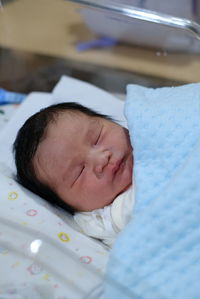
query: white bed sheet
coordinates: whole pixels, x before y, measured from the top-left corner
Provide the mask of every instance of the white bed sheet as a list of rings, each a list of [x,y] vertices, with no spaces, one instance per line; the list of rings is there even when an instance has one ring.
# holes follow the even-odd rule
[[[1,146],[0,153],[0,162],[4,163],[5,164],[14,171],[15,169],[12,152],[12,146],[19,128],[20,128],[27,118],[40,109],[52,104],[53,102],[53,98],[51,93],[37,92],[32,92],[34,93],[30,93],[24,101],[4,128],[0,133],[0,142]]]

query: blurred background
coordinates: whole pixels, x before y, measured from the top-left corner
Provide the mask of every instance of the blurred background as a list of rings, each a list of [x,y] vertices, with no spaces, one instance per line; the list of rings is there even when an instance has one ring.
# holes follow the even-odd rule
[[[194,37],[186,38],[187,48],[183,41],[185,37],[179,40],[180,29],[169,39],[165,37],[165,43],[160,46],[155,43],[156,34],[159,43],[162,33],[157,32],[158,24],[151,28],[144,22],[134,25],[129,22],[129,31],[126,35],[126,39],[111,39],[110,43],[105,45],[98,39],[102,36],[97,34],[98,28],[93,30],[92,26],[95,22],[95,18],[89,20],[93,13],[89,11],[80,13],[81,5],[69,1],[59,0],[0,0],[0,87],[10,91],[26,93],[33,91],[51,91],[60,78],[64,74],[90,82],[113,93],[125,94],[125,88],[128,83],[134,83],[152,87],[181,84],[200,81],[200,42],[195,41],[195,49],[188,47],[193,44]],[[139,37],[142,27],[146,33],[143,39],[148,40],[147,45],[134,42],[134,36],[130,29],[130,25],[137,29]],[[112,21],[118,22],[110,28],[119,31],[117,27],[125,21],[114,15]],[[169,45],[175,41],[179,45],[178,50]],[[101,17],[97,22],[100,28],[103,22]],[[132,35],[133,43],[128,43],[129,35]],[[197,10],[200,1],[195,1]],[[125,4],[131,4],[131,1],[124,1]]]

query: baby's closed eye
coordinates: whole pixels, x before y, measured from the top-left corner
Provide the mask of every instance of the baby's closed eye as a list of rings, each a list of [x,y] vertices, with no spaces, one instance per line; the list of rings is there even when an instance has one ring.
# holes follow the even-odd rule
[[[81,176],[85,168],[85,165],[81,166],[81,167],[77,176],[76,180]]]
[[[71,188],[72,186],[73,188],[73,186],[79,179],[83,173],[85,168],[85,165],[81,165],[79,168],[78,166],[76,172],[75,170],[74,178],[72,182]]]
[[[94,145],[97,145],[99,142],[101,138],[103,126],[98,130],[98,132],[95,138]]]

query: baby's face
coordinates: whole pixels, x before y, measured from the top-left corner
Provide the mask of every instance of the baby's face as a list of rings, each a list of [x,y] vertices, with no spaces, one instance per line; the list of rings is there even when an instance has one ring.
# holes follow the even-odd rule
[[[49,125],[45,137],[38,146],[33,162],[37,177],[39,179],[53,188],[63,201],[67,203],[79,211],[91,211],[98,208],[101,208],[112,203],[116,196],[126,190],[132,184],[132,174],[133,162],[132,151],[128,131],[117,124],[105,119],[96,117],[90,117],[82,113],[74,113],[64,112],[59,115],[57,120]]]

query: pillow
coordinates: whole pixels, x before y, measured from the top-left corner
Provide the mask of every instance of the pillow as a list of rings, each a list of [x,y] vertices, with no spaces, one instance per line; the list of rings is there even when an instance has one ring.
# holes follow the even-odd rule
[[[33,92],[28,95],[24,101],[16,111],[8,123],[3,129],[0,133],[0,141],[1,147],[0,158],[0,162],[4,163],[14,171],[15,170],[15,166],[13,158],[12,150],[12,146],[15,139],[18,131],[28,117],[35,113],[41,109],[54,103],[53,102],[53,101],[51,93],[37,92]]]
[[[56,103],[66,101],[64,102],[74,101],[95,110],[100,113],[105,114],[110,116],[120,124],[125,127],[127,127],[127,123],[123,111],[124,103],[120,100],[114,96],[107,92],[95,86],[85,82],[69,77],[63,76],[52,92],[53,101]]]

